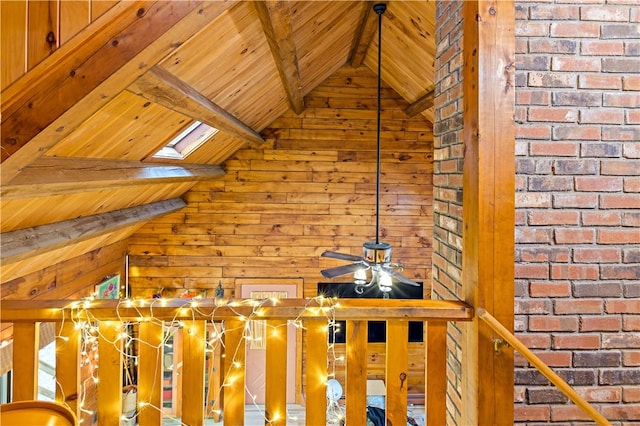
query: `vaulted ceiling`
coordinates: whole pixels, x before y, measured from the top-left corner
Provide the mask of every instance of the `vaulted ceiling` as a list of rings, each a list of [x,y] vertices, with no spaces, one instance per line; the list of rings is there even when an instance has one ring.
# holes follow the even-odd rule
[[[268,125],[289,110],[299,113],[305,110],[305,96],[342,66],[365,66],[377,73],[377,17],[370,1],[228,1],[123,1],[116,4],[23,75],[9,82],[3,77],[1,197],[2,231],[2,282],[10,280],[87,251],[125,239],[148,220],[185,206],[180,197],[199,181],[224,174],[223,163],[240,148],[272,145]],[[383,18],[382,79],[406,101],[407,115],[422,114],[432,122],[435,43],[435,3],[431,1],[391,1]],[[196,119],[220,130],[184,160],[159,160],[151,156]],[[28,30],[15,21],[3,21],[5,41]],[[2,55],[4,75],[19,51],[8,54]]]

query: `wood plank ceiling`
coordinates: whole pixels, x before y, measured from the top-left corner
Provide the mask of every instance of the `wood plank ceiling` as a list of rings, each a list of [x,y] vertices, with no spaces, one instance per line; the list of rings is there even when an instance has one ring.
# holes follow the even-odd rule
[[[377,72],[377,17],[370,1],[207,1],[203,2],[123,1],[108,9],[94,0],[93,13],[103,13],[84,28],[34,66],[27,62],[41,46],[29,46],[28,34],[42,33],[41,26],[24,24],[28,10],[2,1],[2,159],[0,196],[2,243],[2,282],[30,273],[58,261],[125,239],[152,217],[180,208],[176,200],[196,183],[223,173],[223,162],[244,146],[270,145],[267,127],[289,109],[299,114],[305,107],[303,97],[344,65],[365,66]],[[422,114],[433,122],[435,2],[429,1],[392,1],[383,17],[383,80],[406,100],[408,115]],[[151,156],[196,119],[220,130],[184,160],[160,160]],[[137,220],[121,223],[120,210],[134,214]],[[59,18],[60,32],[64,25],[78,27],[77,21]],[[20,39],[26,40],[26,55],[18,54],[23,47]],[[45,227],[55,223],[54,232]],[[78,221],[89,216],[97,220]],[[20,68],[29,70],[19,77]]]

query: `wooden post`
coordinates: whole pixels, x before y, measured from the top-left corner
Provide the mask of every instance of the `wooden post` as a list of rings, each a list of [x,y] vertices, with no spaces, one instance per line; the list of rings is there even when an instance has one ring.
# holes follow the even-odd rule
[[[346,398],[346,420],[348,424],[366,425],[366,397],[367,363],[367,321],[355,320],[346,320],[346,390],[345,394]]]
[[[81,391],[80,382],[80,330],[76,329],[75,324],[71,321],[56,323],[56,327],[57,333],[60,337],[55,340],[56,348],[56,379],[58,383],[56,387],[56,402],[63,404],[67,404],[77,417],[80,418],[80,414],[78,408],[78,400]]]
[[[447,363],[446,358],[447,322],[442,322],[430,321],[425,323],[427,332],[426,333],[425,393],[427,424],[440,425],[446,424]]]
[[[120,421],[122,416],[122,392],[123,388],[122,369],[122,340],[120,336],[123,331],[123,324],[119,321],[101,321],[99,324],[98,351],[99,356],[98,365],[97,404],[98,409],[97,412],[98,424],[103,425],[120,425]]]
[[[39,335],[40,323],[27,323],[15,322],[13,331],[13,402],[37,399],[38,387],[37,373],[38,369]]]
[[[287,380],[287,320],[269,320],[267,323],[266,358],[265,411],[266,418],[269,425],[278,426],[282,426],[286,425],[287,417],[286,402],[287,390],[286,386]]]
[[[387,421],[394,425],[399,425],[406,424],[407,416],[408,374],[408,322],[404,320],[394,320],[392,321],[387,321],[386,362],[386,377],[385,381],[386,389],[385,404]]]
[[[163,372],[163,354],[164,350],[163,343],[164,332],[162,324],[154,322],[142,322],[139,327],[140,339],[138,359],[138,404],[143,403],[139,408],[138,422],[142,425],[157,425],[162,423],[162,394]]]
[[[328,328],[327,321],[323,320],[309,320],[304,322],[306,330],[306,412],[306,425],[312,426],[326,424],[327,397],[326,396],[326,383],[328,375],[327,366],[328,338]]]
[[[514,1],[468,0],[463,4],[464,58],[463,76],[464,110],[463,220],[462,279],[464,300],[474,306],[482,306],[495,315],[509,330],[513,331],[515,192],[515,125],[514,121],[515,101],[514,76],[515,72]],[[462,424],[513,425],[514,374],[513,350],[509,348],[495,353],[492,340],[499,337],[476,318],[462,327],[462,348]]]

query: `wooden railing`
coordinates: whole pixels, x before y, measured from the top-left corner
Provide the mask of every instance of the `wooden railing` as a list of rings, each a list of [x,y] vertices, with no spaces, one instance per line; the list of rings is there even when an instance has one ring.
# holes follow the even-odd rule
[[[405,424],[407,411],[407,386],[405,382],[408,369],[407,331],[408,321],[426,321],[425,377],[425,399],[427,424],[440,424],[445,417],[446,361],[446,327],[448,321],[471,321],[474,310],[464,302],[420,300],[344,299],[300,299],[219,301],[212,299],[53,301],[4,301],[0,313],[0,322],[14,324],[13,401],[36,399],[37,394],[38,328],[40,322],[53,322],[57,324],[56,400],[69,406],[82,417],[78,400],[82,402],[81,365],[88,349],[97,351],[98,368],[92,377],[97,384],[97,420],[100,425],[120,424],[122,412],[122,359],[127,340],[122,334],[124,324],[135,323],[137,328],[137,369],[138,423],[142,425],[162,425],[162,370],[160,366],[166,324],[179,324],[182,329],[181,422],[188,425],[203,425],[205,416],[205,353],[215,347],[224,349],[215,360],[221,367],[219,406],[225,426],[245,424],[245,340],[248,320],[265,320],[267,325],[266,346],[265,421],[272,425],[286,425],[286,334],[279,331],[289,322],[295,323],[304,333],[304,388],[306,425],[326,424],[328,361],[328,323],[335,320],[346,320],[345,368],[346,372],[345,411],[347,424],[366,424],[367,342],[367,320],[385,320],[387,325],[385,386],[386,390],[386,415],[391,424]],[[225,331],[212,338],[206,334],[208,324]]]

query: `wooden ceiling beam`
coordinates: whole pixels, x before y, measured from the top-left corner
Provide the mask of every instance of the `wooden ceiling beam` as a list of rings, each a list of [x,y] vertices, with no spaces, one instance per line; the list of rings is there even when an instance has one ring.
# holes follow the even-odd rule
[[[26,167],[9,185],[0,185],[0,196],[3,200],[32,198],[100,190],[111,190],[138,185],[157,184],[157,183],[168,184],[208,180],[223,175],[224,171],[220,166],[201,164],[178,164],[156,163],[94,159],[63,158],[53,157],[42,157]]]
[[[195,89],[159,65],[156,65],[140,77],[129,87],[129,91],[167,108],[188,116],[253,145],[264,143],[262,136],[250,127],[200,93]]]
[[[98,214],[45,225],[8,232],[1,234],[0,253],[0,258],[2,265],[6,265],[61,248],[70,244],[88,240],[103,235],[137,224],[142,224],[147,221],[181,209],[186,206],[186,202],[180,198],[166,200],[106,213]]]
[[[426,110],[434,105],[434,97],[435,89],[433,88],[424,95],[406,107],[403,111],[408,115],[406,116],[412,117]]]
[[[368,48],[372,41],[377,31],[377,16],[373,11],[373,5],[377,2],[368,0],[363,2],[360,23],[351,49],[349,61],[353,67],[360,67],[364,61]]]
[[[73,131],[150,68],[174,52],[189,39],[212,22],[238,0],[219,1],[171,2],[161,1],[130,1],[120,2],[28,73],[2,92],[2,182],[9,182],[23,168]]]
[[[297,114],[301,113],[305,108],[296,50],[291,23],[291,13],[288,1],[276,0],[260,0],[254,2],[255,7],[273,56],[292,110]]]

